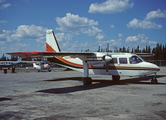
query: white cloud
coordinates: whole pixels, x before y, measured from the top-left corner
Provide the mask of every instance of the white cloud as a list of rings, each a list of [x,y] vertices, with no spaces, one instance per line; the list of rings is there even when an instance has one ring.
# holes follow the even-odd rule
[[[2,3],[6,0],[0,0],[0,3]]]
[[[119,32],[118,37],[122,37],[124,36],[120,33]]]
[[[10,42],[11,41],[10,36],[11,31],[7,30],[2,30],[0,33],[0,39],[1,43],[5,44],[3,43],[7,42]]]
[[[149,12],[145,18],[145,20],[149,20],[156,19],[166,18],[166,11],[164,9],[163,13],[159,8],[158,10]]]
[[[6,20],[2,20],[1,19],[0,24],[2,23],[3,24],[8,22]]]
[[[73,35],[69,33],[65,35],[65,33],[56,33],[55,35],[57,40],[59,41],[68,40],[72,40],[73,39]]]
[[[149,38],[143,34],[139,34],[136,36],[130,36],[126,38],[125,42],[130,43],[147,43]]]
[[[13,52],[15,51],[19,52],[17,51],[31,51],[30,46],[31,45],[27,44],[22,43],[24,44],[20,43],[16,43],[14,44],[10,44],[9,46],[9,50],[7,50],[11,52],[12,50]]]
[[[61,17],[56,17],[57,24],[61,27],[57,28],[56,29],[56,30],[65,31],[72,31],[70,30],[74,31],[77,30],[81,28],[84,28],[92,26],[98,25],[98,22],[91,19],[89,19],[85,17],[79,17],[79,15],[75,15],[70,13],[67,13],[65,17],[59,18]]]
[[[154,21],[153,23],[152,20],[157,19],[165,18],[166,20],[166,12],[164,9],[163,13],[159,8],[158,10],[149,12],[146,16],[144,20],[142,20],[142,21],[135,18],[127,24],[128,29],[129,28],[138,29],[161,29],[162,27],[162,25],[158,24],[157,25]]]
[[[96,46],[94,46],[94,44],[86,42],[85,43],[81,43],[77,41],[73,42],[65,41],[67,42],[63,42],[63,44],[61,41],[60,45],[62,50],[69,51],[74,51],[75,53],[76,50],[80,52],[82,49],[83,51],[87,49],[94,50],[93,48],[95,47],[96,50]]]
[[[0,41],[0,45],[4,45],[5,43],[5,41]]]
[[[110,25],[110,28],[115,28],[115,26],[114,25]]]
[[[124,11],[133,7],[134,3],[130,2],[130,0],[106,0],[108,1],[99,4],[97,3],[93,3],[90,5],[89,10],[88,12],[91,13],[99,13],[108,14],[119,13]]]
[[[65,17],[59,18],[61,17],[56,17],[57,24],[61,27],[54,28],[57,30],[64,31],[62,32],[67,32],[71,33],[70,35],[71,38],[73,38],[73,36],[71,36],[71,34],[79,35],[81,33],[85,34],[89,36],[96,36],[97,39],[101,39],[104,38],[104,33],[102,33],[102,30],[97,28],[98,27],[94,27],[98,25],[98,22],[91,19],[89,19],[86,17],[80,17],[79,15],[75,15],[70,13],[67,13]],[[63,36],[59,37],[62,41],[62,37],[64,40],[64,36],[61,34]]]
[[[46,43],[46,36],[44,36],[36,38],[36,41],[40,43],[44,43],[42,44]]]
[[[85,28],[81,29],[82,33],[86,34],[90,36],[94,36],[98,33],[101,33],[103,31],[101,30],[96,27],[93,26],[89,28],[87,29],[88,28],[83,29]]]
[[[12,5],[9,3],[7,3],[2,5],[1,4],[0,9],[3,9],[8,7]]]
[[[105,38],[105,34],[99,33],[98,34],[96,37],[96,39],[101,40],[103,40]]]
[[[34,39],[38,41],[39,43],[41,39],[41,43],[46,33],[47,28],[44,28],[40,26],[30,25],[31,26],[25,25],[21,25],[19,26],[18,26],[17,30],[13,31],[15,33],[11,35],[11,37],[12,39],[19,40],[23,38]]]
[[[113,47],[114,46],[121,46],[121,39],[117,40],[113,40],[112,38],[112,40],[98,41],[99,44],[101,48],[105,48],[107,45],[108,44]]]
[[[141,21],[136,19],[135,17],[134,19],[127,24],[128,29],[129,28],[138,29],[161,29],[162,27],[162,25],[157,24],[153,22],[146,20]]]
[[[156,45],[158,43],[155,41],[149,41],[148,44],[152,44]]]

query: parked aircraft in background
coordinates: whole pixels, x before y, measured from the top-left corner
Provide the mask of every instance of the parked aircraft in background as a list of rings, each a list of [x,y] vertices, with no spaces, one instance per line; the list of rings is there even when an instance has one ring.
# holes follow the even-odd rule
[[[51,63],[47,61],[43,62],[41,62],[35,63],[34,61],[33,66],[33,68],[38,70],[39,73],[42,69],[47,69],[50,73],[51,71]]]
[[[2,71],[2,68],[6,68],[10,69],[11,68],[15,68],[16,65],[20,63],[21,63],[22,58],[21,57],[16,61],[0,61],[0,68]]]
[[[99,52],[61,52],[61,51],[55,36],[53,30],[47,30],[46,33],[46,52],[18,52],[6,53],[14,56],[27,57],[34,58],[38,58],[42,57],[47,58],[51,62],[55,62],[59,65],[72,69],[82,72],[84,72],[84,79],[83,77],[82,82],[85,86],[86,85],[92,84],[92,80],[89,76],[89,74],[102,75],[112,75],[113,82],[114,81],[118,81],[120,80],[120,76],[143,76],[151,74],[154,74],[154,78],[152,78],[151,82],[153,83],[157,83],[156,74],[160,69],[157,65],[147,62],[146,62],[140,57],[141,55],[145,56],[154,55],[152,54],[139,54],[140,56],[136,54],[126,53],[117,53],[105,52],[107,53]]]

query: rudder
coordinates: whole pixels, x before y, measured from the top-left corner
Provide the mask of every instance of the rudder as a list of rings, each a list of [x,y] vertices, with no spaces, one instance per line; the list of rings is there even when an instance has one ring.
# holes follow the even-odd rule
[[[54,33],[53,30],[47,30],[46,33],[46,51],[49,52],[61,52],[60,48],[57,41]]]

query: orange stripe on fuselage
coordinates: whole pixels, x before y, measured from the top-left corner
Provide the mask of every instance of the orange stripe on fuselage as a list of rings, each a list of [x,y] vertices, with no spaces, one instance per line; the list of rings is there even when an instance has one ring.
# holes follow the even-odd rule
[[[138,69],[142,70],[144,69],[147,70],[145,69],[153,70],[153,68],[145,67],[136,67],[122,66],[115,66],[115,69],[130,69],[128,70],[133,69],[140,70]],[[59,56],[56,57],[56,58],[67,64],[77,67],[83,67],[83,65],[74,63],[71,62],[66,60],[63,58]],[[88,67],[93,69],[91,65],[88,65],[90,66]],[[108,66],[111,67],[113,66]],[[94,69],[95,69],[95,68],[94,67]]]
[[[63,58],[59,56],[56,57],[56,58],[67,64],[77,67],[83,67],[83,65],[74,63],[71,62],[66,60]],[[91,66],[92,65],[89,65],[89,69]]]

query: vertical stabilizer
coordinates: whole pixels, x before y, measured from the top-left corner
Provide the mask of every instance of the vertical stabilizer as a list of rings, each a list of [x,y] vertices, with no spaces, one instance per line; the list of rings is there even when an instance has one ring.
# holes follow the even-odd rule
[[[47,30],[46,33],[46,51],[49,52],[61,52],[61,50],[60,49],[57,41],[54,33],[53,30]]]

